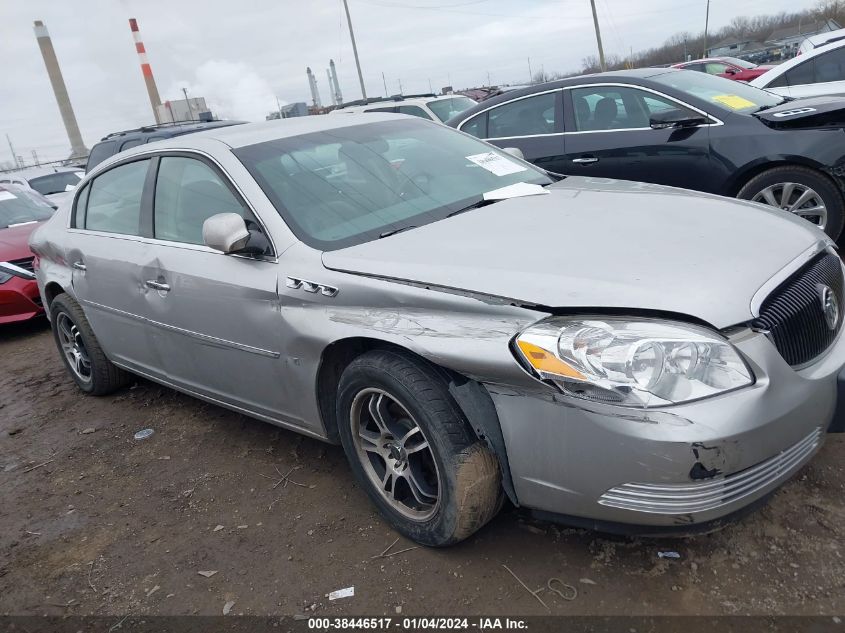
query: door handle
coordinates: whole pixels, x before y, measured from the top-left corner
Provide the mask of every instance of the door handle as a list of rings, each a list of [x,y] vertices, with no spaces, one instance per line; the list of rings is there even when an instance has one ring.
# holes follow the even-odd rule
[[[572,160],[573,163],[582,164],[590,164],[598,162],[600,158],[594,157],[582,157],[573,159]]]
[[[87,270],[87,268],[81,261],[77,261],[72,264],[72,267],[75,269],[83,272]]]
[[[168,284],[154,280],[148,280],[144,283],[148,288],[164,292],[169,292],[171,288]]]

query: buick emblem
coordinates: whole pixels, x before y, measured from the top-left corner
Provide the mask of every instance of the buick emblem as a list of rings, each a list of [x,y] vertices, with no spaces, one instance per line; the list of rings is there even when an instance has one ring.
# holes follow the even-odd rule
[[[829,286],[820,285],[819,288],[822,311],[827,327],[831,330],[835,330],[838,324],[840,311],[838,300],[833,290]]]

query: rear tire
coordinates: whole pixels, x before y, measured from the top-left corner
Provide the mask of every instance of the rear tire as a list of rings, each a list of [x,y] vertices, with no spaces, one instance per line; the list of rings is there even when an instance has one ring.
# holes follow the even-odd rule
[[[109,361],[102,350],[84,313],[78,303],[65,292],[56,296],[50,304],[51,323],[54,339],[63,362],[69,373],[80,389],[87,394],[99,396],[109,394],[126,385],[130,379],[130,375]]]
[[[468,537],[488,522],[500,509],[501,490],[499,466],[495,455],[476,437],[444,382],[432,367],[407,354],[395,351],[371,351],[353,360],[340,377],[338,390],[337,415],[340,438],[355,477],[384,517],[398,532],[423,545],[439,547],[454,544]]]
[[[823,228],[826,234],[836,241],[842,232],[845,221],[845,201],[836,184],[823,174],[813,169],[799,166],[784,166],[770,169],[759,174],[746,183],[737,194],[738,198],[756,201],[790,211]],[[795,204],[805,192],[808,199],[801,204]]]

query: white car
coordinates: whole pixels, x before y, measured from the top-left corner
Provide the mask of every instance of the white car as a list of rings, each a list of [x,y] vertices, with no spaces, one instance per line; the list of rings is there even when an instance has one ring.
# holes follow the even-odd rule
[[[71,167],[34,167],[17,171],[0,174],[0,185],[10,184],[29,188],[50,199],[52,203],[57,205],[67,197],[69,193],[73,191],[85,174],[83,169]]]
[[[809,53],[815,49],[838,41],[845,40],[845,28],[832,31],[825,32],[805,38],[801,44],[796,55],[803,55]]]
[[[776,67],[750,82],[750,85],[787,97],[809,97],[827,95],[845,95],[845,40],[841,40],[811,50],[792,59]]]
[[[445,122],[469,108],[476,105],[476,101],[463,95],[445,95],[441,96],[429,95],[410,97],[398,97],[369,99],[367,103],[352,102],[352,104],[336,109],[332,113],[386,112],[412,115],[438,122]]]

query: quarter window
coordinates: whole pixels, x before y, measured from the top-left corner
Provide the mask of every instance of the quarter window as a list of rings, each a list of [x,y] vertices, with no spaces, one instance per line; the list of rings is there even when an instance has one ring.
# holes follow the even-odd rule
[[[154,211],[154,235],[157,239],[195,244],[203,244],[202,230],[204,221],[214,215],[221,213],[236,213],[247,219],[253,218],[212,168],[200,161],[192,158],[165,156],[160,159],[155,192]]]
[[[146,159],[125,164],[110,169],[94,179],[91,184],[85,216],[85,228],[91,230],[130,235],[140,235],[140,220],[141,198],[150,161]]]
[[[431,118],[421,107],[413,105],[404,105],[398,107],[398,113],[405,114],[415,116],[426,119],[431,120]]]
[[[487,113],[485,112],[470,119],[459,129],[462,131],[478,138],[487,138]]]
[[[815,82],[818,83],[841,81],[845,80],[845,46],[840,48],[830,51],[815,58]]]
[[[815,83],[815,65],[816,59],[814,58],[791,69],[784,74],[785,80],[785,85],[792,86],[802,85]]]
[[[511,137],[546,134],[555,133],[557,124],[556,117],[556,93],[552,92],[516,100],[497,107],[488,112],[488,138]],[[464,131],[468,131],[465,126]]]

